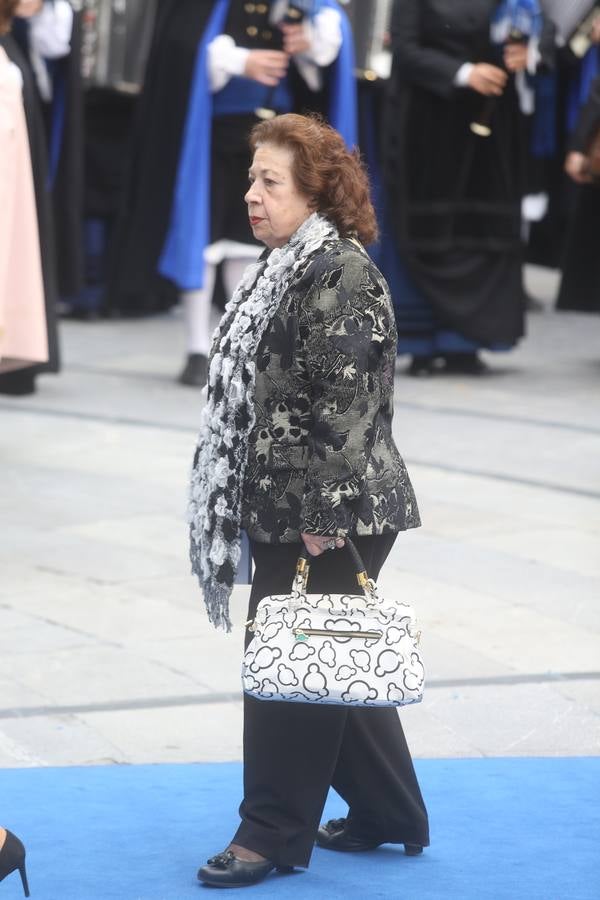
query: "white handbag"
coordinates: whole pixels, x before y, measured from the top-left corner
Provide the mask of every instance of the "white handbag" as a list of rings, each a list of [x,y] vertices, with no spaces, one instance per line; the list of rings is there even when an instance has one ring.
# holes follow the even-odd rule
[[[359,585],[364,593],[359,595],[306,593],[309,565],[305,550],[299,559],[290,594],[265,597],[259,603],[254,621],[247,623],[254,635],[244,655],[242,670],[243,691],[258,699],[356,706],[399,706],[421,701],[424,683],[424,669],[419,648],[420,637],[413,609],[403,602],[379,598],[376,585],[368,576],[358,552],[350,540],[345,542],[352,555]]]

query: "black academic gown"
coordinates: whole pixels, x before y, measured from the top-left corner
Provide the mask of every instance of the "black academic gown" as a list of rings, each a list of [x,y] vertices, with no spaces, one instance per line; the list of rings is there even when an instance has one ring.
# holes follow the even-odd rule
[[[82,237],[84,172],[83,167],[83,87],[81,71],[82,12],[75,12],[69,54],[56,62],[59,77],[64,84],[65,96],[65,116],[60,155],[52,189],[54,213],[57,263],[58,288],[61,296],[76,295],[83,287],[84,254]]]
[[[600,313],[600,184],[579,187],[568,230],[563,267],[563,273],[557,305],[559,309]],[[577,126],[570,143],[569,150],[585,153],[593,135],[600,126],[600,76],[594,82],[588,102],[581,112]]]
[[[396,0],[392,21],[393,65],[386,119],[385,162],[387,192],[400,254],[420,294],[431,306],[440,328],[449,329],[482,346],[511,346],[524,332],[520,203],[525,181],[525,131],[512,82],[494,107],[491,138],[483,139],[472,134],[469,125],[481,117],[486,100],[472,90],[453,86],[456,73],[464,62],[489,62],[502,65],[498,52],[490,43],[490,21],[498,0]],[[399,335],[403,334],[402,310],[398,310]]]
[[[47,186],[48,159],[46,137],[43,116],[39,97],[30,66],[11,34],[0,37],[0,43],[11,61],[19,67],[23,78],[23,96],[30,148],[40,243],[43,282],[45,298],[45,307],[48,337],[49,359],[47,363],[36,365],[35,372],[58,372],[60,367],[56,306],[58,297],[53,213],[51,196]]]
[[[128,177],[112,247],[111,269],[106,299],[108,309],[140,315],[166,309],[179,298],[175,287],[157,274],[157,264],[166,238],[195,63],[197,47],[213,6],[212,0],[164,0],[159,6],[154,36],[147,65],[144,87],[138,103],[132,138]]]

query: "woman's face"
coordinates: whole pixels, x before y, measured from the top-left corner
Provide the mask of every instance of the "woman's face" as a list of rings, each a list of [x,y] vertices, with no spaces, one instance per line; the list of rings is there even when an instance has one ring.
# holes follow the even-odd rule
[[[314,211],[309,202],[309,198],[298,192],[293,177],[293,153],[288,149],[265,143],[257,147],[249,173],[250,187],[245,196],[251,226],[255,237],[271,249],[283,246],[300,226]]]

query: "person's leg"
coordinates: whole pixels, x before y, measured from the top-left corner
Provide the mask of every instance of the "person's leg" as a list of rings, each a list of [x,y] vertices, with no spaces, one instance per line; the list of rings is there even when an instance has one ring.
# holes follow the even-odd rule
[[[244,696],[244,798],[240,808],[242,821],[233,839],[233,845],[251,850],[279,865],[307,866],[336,760],[347,711],[343,708],[306,703],[267,702]],[[253,618],[258,603],[265,595],[289,593],[301,545],[269,545],[252,542],[252,550],[256,567],[251,594],[248,619]],[[320,572],[337,569],[341,560],[330,553],[312,561],[311,589],[318,592],[326,590]],[[347,576],[344,580],[336,578],[341,590],[352,589]]]
[[[240,807],[241,823],[232,841],[233,848],[245,848],[280,865],[307,866],[330,783],[352,804],[351,816],[365,815],[367,829],[374,815],[391,828],[385,839],[424,845],[428,843],[426,814],[396,710],[355,710],[325,705],[260,701],[246,696],[244,700],[244,799]],[[259,600],[270,594],[289,593],[300,545],[268,545],[252,543],[256,567],[248,618],[253,618]],[[310,592],[353,592],[357,590],[354,570],[346,551],[336,551],[311,560]],[[396,536],[358,538],[356,542],[369,574],[376,578]],[[357,741],[361,749],[355,752],[351,742]]]
[[[203,386],[206,381],[207,373],[207,364],[212,333],[211,324],[211,308],[216,269],[214,265],[205,263],[204,286],[200,289],[181,292],[184,314],[187,355],[185,366],[179,377],[179,381],[184,384],[194,386]]]
[[[349,709],[336,766],[332,779],[332,786],[349,805],[349,825],[354,835],[384,841],[428,846],[429,842],[427,814],[397,710],[393,708]],[[389,539],[358,538],[355,542],[370,576],[376,579],[391,548]]]
[[[348,826],[353,834],[367,839],[373,838],[378,842],[390,842],[427,846],[429,842],[428,817],[398,713],[394,708],[354,709],[349,711],[335,771],[332,778],[332,786],[349,805]]]
[[[212,301],[216,277],[216,263],[207,261],[205,247],[204,278],[201,288],[182,292],[181,297],[183,308],[186,345],[186,355],[183,367],[178,379],[181,384],[203,388],[207,380],[208,357],[210,352],[212,333],[211,321]],[[226,213],[227,184],[228,180],[226,154],[220,140],[218,127],[213,127],[211,147],[210,235],[209,246],[222,238]]]

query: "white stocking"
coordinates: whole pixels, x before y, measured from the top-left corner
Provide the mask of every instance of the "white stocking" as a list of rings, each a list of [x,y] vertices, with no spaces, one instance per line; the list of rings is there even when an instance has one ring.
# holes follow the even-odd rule
[[[253,261],[248,257],[233,257],[231,258],[226,258],[223,263],[223,282],[227,300],[231,298],[245,270]],[[260,252],[260,248],[257,248],[256,257]]]
[[[187,348],[188,354],[201,354],[205,356],[209,355],[211,336],[212,338],[211,316],[212,300],[216,270],[214,265],[206,263],[204,274],[204,287],[197,290],[183,291],[181,296],[183,301]]]

